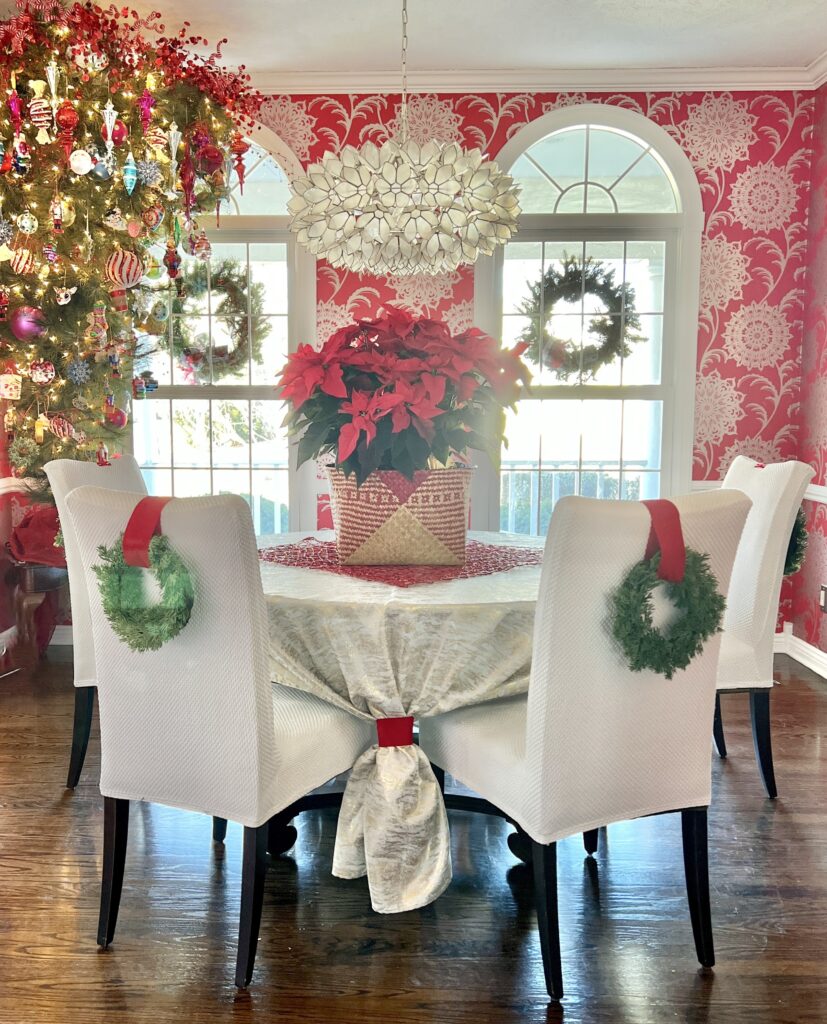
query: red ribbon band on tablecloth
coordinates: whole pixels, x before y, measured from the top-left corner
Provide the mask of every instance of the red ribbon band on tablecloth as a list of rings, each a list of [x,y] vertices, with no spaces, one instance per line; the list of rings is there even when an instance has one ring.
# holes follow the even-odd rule
[[[142,498],[135,507],[124,532],[123,541],[123,553],[126,564],[149,569],[149,545],[153,536],[161,534],[160,523],[162,510],[171,499],[170,497],[149,497]]]
[[[683,580],[685,568],[686,551],[678,509],[673,503],[665,499],[643,501],[650,514],[651,526],[645,556],[646,561],[660,550],[661,557],[658,569],[658,578],[673,582],[679,582]]]
[[[378,743],[379,747],[407,746],[413,744],[413,736],[414,718],[411,716],[401,717],[381,718],[376,720]]]

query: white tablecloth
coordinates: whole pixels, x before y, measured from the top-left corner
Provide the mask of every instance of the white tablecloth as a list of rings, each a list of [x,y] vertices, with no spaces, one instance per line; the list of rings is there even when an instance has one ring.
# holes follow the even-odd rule
[[[274,681],[308,691],[364,718],[412,716],[417,718],[527,691],[534,615],[541,567],[522,567],[491,575],[404,588],[316,570],[261,563],[261,575],[269,610],[271,671]],[[445,806],[430,764],[418,746],[373,747],[357,760],[347,785],[340,814],[334,857],[333,873],[342,878],[368,877],[372,906],[379,912],[398,912],[426,905],[442,893],[451,879],[450,842]],[[470,539],[537,547],[538,539],[502,534],[473,533]],[[288,534],[261,538],[260,547],[296,542],[309,534]],[[331,533],[317,533],[319,539],[333,538]]]

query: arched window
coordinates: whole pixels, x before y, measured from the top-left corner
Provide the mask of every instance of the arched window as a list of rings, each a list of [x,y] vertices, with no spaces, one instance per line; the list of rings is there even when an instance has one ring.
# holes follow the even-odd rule
[[[475,278],[475,322],[501,336],[506,345],[526,340],[533,381],[507,419],[508,447],[503,450],[499,479],[485,468],[479,475],[474,515],[475,527],[544,534],[556,500],[567,493],[606,498],[643,499],[690,489],[700,241],[702,218],[699,188],[688,159],[668,134],[638,113],[591,103],[551,112],[513,135],[496,159],[522,185],[519,234],[499,255],[478,263]]]
[[[157,290],[147,302],[146,328],[139,351],[147,353],[136,366],[136,372],[151,371],[159,387],[133,402],[133,444],[151,493],[187,496],[215,493],[239,493],[251,504],[257,533],[266,534],[300,527],[293,470],[290,464],[282,404],[275,398],[275,376],[290,349],[315,337],[315,261],[296,247],[287,225],[288,175],[300,170],[298,161],[275,136],[261,129],[246,155],[243,193],[234,173],[228,198],[222,205],[218,227],[214,218],[204,217],[213,254],[207,263],[190,254],[184,255],[179,280],[182,294],[178,296],[158,270]],[[159,240],[157,260],[163,257],[163,240]]]

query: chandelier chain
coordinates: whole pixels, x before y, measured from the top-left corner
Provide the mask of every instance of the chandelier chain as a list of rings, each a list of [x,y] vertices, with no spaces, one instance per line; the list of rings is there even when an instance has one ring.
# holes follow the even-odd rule
[[[408,40],[407,27],[408,23],[407,0],[402,0],[402,38],[401,51],[402,87],[400,118],[401,140],[404,144],[408,136],[408,93],[407,70],[407,54]]]

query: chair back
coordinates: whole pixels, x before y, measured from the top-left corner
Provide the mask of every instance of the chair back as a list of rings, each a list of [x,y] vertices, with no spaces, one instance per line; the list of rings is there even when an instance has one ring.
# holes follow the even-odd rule
[[[723,489],[735,489],[747,494],[752,503],[733,568],[728,605],[724,625],[725,639],[729,634],[754,649],[753,661],[765,682],[772,679],[773,644],[785,558],[795,518],[814,472],[811,466],[794,460],[763,466],[746,456],[738,456],[733,461],[722,484]]]
[[[114,490],[131,492],[143,495],[147,493],[145,483],[137,462],[132,455],[123,455],[108,466],[99,466],[95,463],[69,459],[53,460],[44,466],[55,501],[62,528],[69,581],[73,630],[74,686],[96,686],[96,674],[87,588],[83,565],[79,554],[77,542],[66,504],[67,495],[75,488],[88,485]]]
[[[610,598],[631,568],[643,558],[650,530],[650,513],[642,503],[565,497],[554,508],[546,543],[535,624],[532,670],[527,705],[526,754],[533,828],[550,842],[576,832],[661,811],[709,804],[711,783],[710,750],[720,633],[708,641],[700,655],[670,680],[652,671],[632,672],[610,629]],[[726,596],[736,550],[751,502],[736,492],[713,491],[676,498],[686,546],[707,554],[721,593]],[[656,626],[671,610],[659,587],[653,597]]]
[[[273,692],[268,669],[267,619],[250,508],[240,497],[231,495],[173,500],[163,509],[160,528],[193,577],[195,597],[191,618],[179,634],[155,651],[135,652],[119,639],[103,612],[98,582],[92,567],[100,562],[97,547],[117,542],[141,496],[83,486],[67,497],[88,588],[97,672],[101,738],[101,792],[106,796],[153,801],[231,819],[253,827],[263,823],[274,803],[278,769],[274,732]]]

